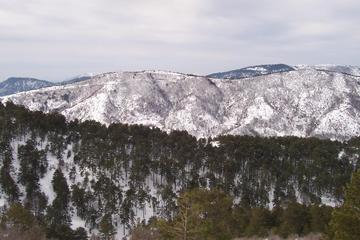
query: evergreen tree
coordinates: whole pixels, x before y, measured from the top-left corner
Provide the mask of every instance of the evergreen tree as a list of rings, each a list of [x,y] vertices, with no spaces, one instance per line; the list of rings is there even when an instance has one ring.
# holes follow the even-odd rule
[[[310,216],[308,210],[305,206],[300,204],[296,202],[290,202],[285,208],[281,217],[281,224],[279,228],[279,232],[281,236],[286,237],[292,234],[303,235],[309,233],[310,229]]]
[[[178,201],[178,213],[168,230],[171,235],[176,239],[181,239],[185,240],[192,239],[231,239],[232,234],[231,231],[231,221],[232,199],[221,191],[217,190],[194,189],[190,191],[186,192],[179,196]]]
[[[12,226],[16,226],[17,227],[21,230],[27,230],[31,228],[35,224],[36,220],[32,213],[28,210],[23,207],[20,203],[16,203],[11,205],[4,215],[4,217],[3,221]]]
[[[17,202],[18,201],[21,194],[20,195],[19,189],[16,183],[11,175],[13,169],[12,168],[12,160],[11,151],[9,152],[5,152],[3,161],[3,165],[0,170],[0,185],[2,188],[4,192],[8,197],[8,201],[11,203]]]
[[[104,215],[99,224],[99,228],[100,234],[103,240],[110,240],[114,239],[115,233],[116,235],[116,230],[114,226],[113,225],[111,215]]]
[[[353,240],[360,239],[360,169],[357,172],[353,174],[351,181],[348,185],[345,192],[345,200],[343,205],[339,208],[334,210],[331,221],[330,225],[331,227],[330,232],[331,232],[330,236],[334,239],[339,240]]]
[[[82,217],[80,218],[84,218],[86,217],[87,209],[87,201],[86,192],[84,189],[77,185],[72,185],[72,190],[71,199],[73,204],[76,208],[78,216]]]
[[[268,236],[271,228],[273,227],[274,223],[270,211],[264,208],[253,208],[251,211],[251,215],[250,219],[249,224],[246,229],[246,235],[251,236],[255,236],[264,237]]]
[[[88,237],[87,233],[85,229],[81,227],[77,228],[74,232],[73,237],[74,240],[87,240],[88,238]]]
[[[61,170],[57,169],[54,173],[52,181],[53,188],[56,195],[55,199],[54,199],[52,204],[48,207],[47,212],[46,218],[47,228],[47,237],[53,238],[64,239],[71,239],[74,233],[70,227],[71,220],[69,207],[70,193],[66,180]]]
[[[333,208],[328,206],[324,206],[312,205],[309,210],[310,211],[311,221],[311,231],[315,233],[323,233],[327,231],[329,222],[330,222],[331,218],[332,210]]]
[[[46,196],[40,191],[39,183],[39,179],[44,175],[47,169],[47,161],[46,156],[44,151],[39,151],[36,147],[36,142],[30,139],[25,143],[27,145],[19,146],[18,151],[18,156],[20,163],[19,182],[25,186],[26,195],[25,202],[25,206],[33,210],[36,216],[40,216],[46,208],[47,202]]]

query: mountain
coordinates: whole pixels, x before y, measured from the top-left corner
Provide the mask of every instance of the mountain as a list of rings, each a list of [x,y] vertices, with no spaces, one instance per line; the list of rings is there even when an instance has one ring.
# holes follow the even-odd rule
[[[231,71],[209,74],[208,77],[212,78],[231,79],[237,79],[246,78],[264,75],[275,73],[292,71],[296,69],[288,65],[282,64],[270,64],[268,65],[259,65],[247,67],[235,70],[231,70]]]
[[[0,83],[0,96],[3,96],[26,91],[42,88],[52,86],[54,85],[54,83],[47,81],[37,79],[33,78],[26,78],[12,77]]]
[[[51,86],[64,85],[70,84],[83,81],[90,79],[93,75],[94,74],[83,74],[72,78],[58,83],[32,78],[15,77],[11,77],[6,80],[2,82],[0,82],[0,96],[4,96],[27,91],[39,89]]]
[[[23,105],[32,110],[40,110],[46,112],[57,111],[63,114],[69,120],[95,120],[107,125],[114,123],[140,124],[157,127],[166,131],[175,130],[184,130],[197,137],[210,137],[227,134],[238,135],[273,136],[289,136],[329,138],[343,140],[360,134],[360,78],[346,74],[319,70],[308,67],[291,71],[235,80],[213,79],[205,77],[163,71],[117,72],[100,74],[88,80],[62,86],[56,86],[22,93],[2,98],[3,103],[10,100],[17,104]]]

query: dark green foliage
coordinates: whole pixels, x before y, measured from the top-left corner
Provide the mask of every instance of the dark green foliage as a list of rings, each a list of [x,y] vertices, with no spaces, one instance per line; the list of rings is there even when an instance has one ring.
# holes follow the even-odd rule
[[[309,209],[305,206],[295,202],[290,202],[286,207],[280,219],[280,224],[278,233],[283,237],[287,237],[292,234],[303,235],[309,233],[311,229],[310,226],[311,219],[309,213]]]
[[[30,211],[26,209],[19,203],[15,203],[10,206],[1,216],[0,235],[0,239],[5,240],[23,239],[32,240],[45,240],[45,232],[43,228],[39,225],[34,215]]]
[[[253,237],[264,238],[276,234],[286,238],[291,235],[296,236],[304,236],[311,232],[324,234],[329,224],[332,208],[323,206],[313,205],[308,206],[294,202],[289,202],[286,207],[279,207],[271,210],[257,207],[253,208],[245,208],[238,205],[233,205],[233,199],[222,192],[217,190],[195,189],[182,193],[177,199],[177,211],[174,217],[170,220],[155,218],[151,219],[147,225],[141,224],[134,230],[134,239],[136,239],[144,233],[153,234],[159,239],[173,240],[182,239],[233,239],[237,237]]]
[[[116,233],[115,227],[113,225],[112,218],[111,220],[111,215],[106,215],[104,216],[103,216],[99,224],[99,228],[100,234],[102,238],[102,239],[107,240],[111,240]]]
[[[25,186],[26,194],[25,205],[29,208],[35,211],[36,215],[37,216],[41,215],[46,208],[47,200],[43,193],[40,191],[39,184],[39,179],[44,175],[47,170],[47,162],[46,157],[44,151],[39,151],[36,147],[36,142],[32,140],[28,140],[25,145],[20,146],[18,149],[18,156],[20,163],[19,182]]]
[[[77,212],[77,213],[81,218],[85,218],[87,210],[87,199],[86,192],[84,189],[77,185],[73,185],[72,188],[72,194],[71,198],[72,202],[76,208]]]
[[[8,142],[3,142],[5,143],[0,143],[0,153],[2,160],[2,166],[0,170],[0,185],[4,192],[8,197],[8,199],[9,203],[13,203],[18,201],[20,196],[20,193],[18,187],[11,174],[13,174],[12,161],[12,155],[11,148]]]
[[[53,188],[56,195],[56,197],[52,203],[47,210],[46,221],[49,228],[53,228],[54,233],[56,233],[59,225],[61,228],[65,228],[65,226],[69,226],[71,222],[69,205],[70,197],[70,192],[65,178],[61,170],[57,169],[54,173],[52,181]]]
[[[251,213],[250,217],[249,222],[246,229],[245,230],[245,234],[248,236],[254,236],[265,237],[269,235],[269,230],[274,226],[274,222],[273,217],[268,209],[262,208],[253,208],[252,210],[251,208]]]
[[[227,196],[224,192],[217,190],[194,189],[188,192],[182,193],[178,198],[178,210],[173,220],[168,223],[160,224],[161,231],[172,239],[201,239],[205,240],[209,239],[231,239],[232,235],[231,230],[231,221],[233,199]]]
[[[76,239],[74,234],[78,234],[81,232],[74,232],[70,227],[71,222],[69,205],[70,199],[70,192],[65,177],[60,169],[56,169],[54,173],[52,181],[53,189],[56,195],[56,197],[48,208],[46,217],[47,231],[47,237],[61,240],[72,239]]]
[[[88,239],[86,230],[84,228],[80,227],[76,229],[73,234],[73,239],[76,240],[86,240]]]
[[[46,235],[48,239],[67,240],[77,240],[75,233],[68,225],[60,224],[55,224],[52,226],[47,228],[46,231]]]
[[[330,234],[331,238],[338,240],[351,240],[360,239],[360,171],[358,171],[352,175],[351,183],[347,185],[345,196],[345,201],[343,205],[339,208],[334,210],[331,221],[331,225]]]
[[[247,227],[248,228],[251,216],[251,210],[250,208],[246,208],[239,206],[234,206],[232,212],[232,221],[231,228],[235,236],[240,237],[244,237],[246,232]]]
[[[309,210],[310,211],[311,227],[311,232],[319,233],[323,233],[328,231],[328,225],[330,221],[333,209],[333,208],[328,206],[324,206],[312,205]]]
[[[3,216],[3,217],[2,221],[8,225],[15,226],[16,226],[21,230],[27,230],[34,226],[36,222],[36,220],[32,213],[28,210],[23,207],[20,203],[16,203],[11,205],[9,209],[7,210]]]
[[[150,225],[149,226],[145,226],[142,224],[137,226],[132,230],[131,235],[131,240],[158,240],[163,239],[163,238],[159,232],[159,231],[157,228]]]

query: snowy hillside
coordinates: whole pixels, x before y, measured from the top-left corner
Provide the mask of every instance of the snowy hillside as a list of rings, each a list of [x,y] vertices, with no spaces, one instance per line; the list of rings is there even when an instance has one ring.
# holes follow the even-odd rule
[[[266,75],[274,73],[293,71],[295,69],[294,68],[288,65],[282,64],[270,64],[266,65],[260,65],[252,66],[230,71],[224,72],[214,73],[207,76],[213,78],[228,79],[236,79],[253,77],[257,76]]]
[[[197,137],[206,137],[224,134],[247,135],[278,136],[292,135],[305,137],[314,136],[329,138],[345,139],[360,134],[360,87],[359,83],[360,78],[340,73],[326,72],[307,67],[294,71],[236,80],[212,79],[204,77],[168,72],[154,71],[107,73],[98,75],[89,80],[63,86],[56,86],[3,97],[2,102],[10,101],[27,106],[30,110],[39,110],[47,112],[57,111],[65,115],[67,119],[94,120],[107,124],[117,122],[155,126],[167,131],[174,129],[185,130]]]

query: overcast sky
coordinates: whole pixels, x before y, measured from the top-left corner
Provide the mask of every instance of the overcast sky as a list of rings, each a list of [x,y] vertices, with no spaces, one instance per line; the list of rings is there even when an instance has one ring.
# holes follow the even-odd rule
[[[314,64],[323,63],[360,65],[360,0],[194,0],[5,0],[0,0],[0,80],[13,76],[30,76],[53,81],[63,80],[82,73],[131,70],[158,69],[200,74],[204,74],[263,63]]]

